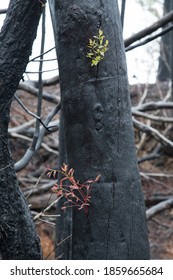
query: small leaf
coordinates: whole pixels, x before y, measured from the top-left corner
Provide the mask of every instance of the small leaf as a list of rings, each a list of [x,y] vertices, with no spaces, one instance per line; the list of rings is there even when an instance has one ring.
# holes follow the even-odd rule
[[[99,34],[100,36],[104,33],[103,32],[100,28],[99,30]]]

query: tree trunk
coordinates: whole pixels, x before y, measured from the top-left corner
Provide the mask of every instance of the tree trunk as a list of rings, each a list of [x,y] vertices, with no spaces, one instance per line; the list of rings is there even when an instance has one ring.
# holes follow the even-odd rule
[[[168,81],[171,77],[171,68],[172,66],[171,61],[173,51],[172,48],[173,48],[172,43],[172,32],[169,32],[162,36],[160,46],[160,54],[159,61],[158,72],[157,77],[158,81]],[[172,9],[172,4],[170,0],[164,0],[164,15],[171,11]]]
[[[8,138],[8,129],[10,105],[20,80],[28,62],[32,47],[33,42],[36,36],[37,29],[42,9],[39,1],[24,0],[11,0],[4,25],[0,34],[0,194],[0,253],[2,259],[41,259],[41,253],[39,240],[36,234],[33,222],[26,202],[18,186],[13,163],[9,149]]]
[[[136,157],[129,96],[125,56],[117,0],[103,0],[73,0],[55,0],[50,2],[54,26],[60,75],[61,95],[62,101],[60,137],[60,165],[64,162],[68,164],[70,168],[74,168],[76,178],[83,182],[89,179],[94,179],[99,173],[101,177],[99,183],[93,186],[91,201],[88,215],[74,207],[61,213],[61,217],[57,221],[57,242],[59,243],[65,239],[57,249],[57,255],[63,259],[149,259],[149,252],[146,225],[145,209]],[[109,48],[104,59],[95,67],[91,67],[91,60],[85,56],[89,50],[87,46],[90,38],[98,34],[99,28],[103,30],[105,36],[109,41]],[[62,199],[59,208],[63,205]]]

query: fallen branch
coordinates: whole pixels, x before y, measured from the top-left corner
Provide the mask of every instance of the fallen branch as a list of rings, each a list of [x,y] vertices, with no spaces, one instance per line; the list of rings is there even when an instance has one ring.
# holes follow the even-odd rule
[[[137,111],[148,111],[152,110],[165,109],[172,109],[173,107],[173,102],[164,102],[160,101],[158,102],[149,102],[139,105],[135,107],[132,107],[132,111],[133,113]]]
[[[173,118],[165,117],[157,116],[141,112],[137,110],[133,110],[133,107],[132,109],[132,115],[145,118],[151,120],[158,122],[162,122],[173,123]]]
[[[18,89],[26,91],[26,92],[31,94],[37,97],[38,97],[39,90],[27,82],[20,82],[18,88]],[[59,103],[60,99],[58,96],[59,96],[60,92],[59,90],[56,94],[57,95],[46,93],[47,92],[43,92],[43,96],[42,94],[43,99],[47,101],[55,104]]]
[[[26,136],[16,133],[11,133],[11,136],[15,138],[17,138],[28,141],[28,142],[32,142],[32,139]],[[56,151],[51,148],[45,143],[41,143],[41,145],[39,145],[47,151],[56,155],[59,155],[59,152]]]
[[[173,142],[171,141],[163,135],[156,129],[150,126],[148,126],[145,124],[137,120],[133,117],[133,123],[135,127],[144,132],[148,134],[153,136],[156,140],[160,142],[162,145],[171,147],[172,149],[173,147]]]
[[[44,216],[45,212],[49,210],[54,206],[56,205],[58,201],[62,198],[62,196],[60,197],[54,201],[41,212],[38,214],[33,218],[34,221],[38,219],[43,216]]]
[[[156,205],[151,207],[151,208],[146,211],[146,215],[148,220],[152,218],[153,216],[166,209],[168,209],[173,207],[173,198],[171,198],[166,200],[162,202],[161,202]]]

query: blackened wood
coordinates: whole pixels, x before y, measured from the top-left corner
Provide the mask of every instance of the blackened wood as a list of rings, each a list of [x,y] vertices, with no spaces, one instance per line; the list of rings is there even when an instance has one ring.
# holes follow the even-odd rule
[[[168,33],[162,36],[160,46],[160,52],[159,61],[158,72],[157,77],[158,81],[168,81],[171,77],[171,65],[172,67],[171,60],[172,62],[171,58],[173,58],[172,53],[173,53],[172,38],[172,32],[168,32]],[[164,15],[172,11],[172,1],[168,0],[164,0]]]
[[[2,259],[41,259],[41,252],[40,245],[30,213],[26,202],[18,186],[13,163],[9,149],[8,140],[8,128],[10,105],[20,80],[28,62],[32,47],[33,42],[36,36],[36,32],[42,9],[40,1],[25,0],[27,1],[19,0],[17,1],[11,0],[4,25],[0,34],[0,254]]]
[[[149,251],[146,224],[145,209],[136,157],[128,87],[126,64],[120,19],[118,10],[117,1],[113,0],[102,1],[98,0],[62,0],[50,1],[54,26],[60,75],[61,95],[62,101],[60,137],[60,164],[65,162],[75,170],[75,175],[81,182],[95,178],[99,173],[102,179],[93,187],[91,203],[88,215],[74,208],[62,213],[57,222],[57,243],[61,243],[57,250],[57,256],[66,259],[149,259]],[[85,56],[89,50],[87,47],[89,39],[98,34],[99,27],[103,30],[105,36],[109,41],[109,50],[105,55],[105,59],[99,63],[97,67],[91,67],[91,61]],[[66,239],[72,233],[72,238]],[[60,207],[64,204],[62,200]]]

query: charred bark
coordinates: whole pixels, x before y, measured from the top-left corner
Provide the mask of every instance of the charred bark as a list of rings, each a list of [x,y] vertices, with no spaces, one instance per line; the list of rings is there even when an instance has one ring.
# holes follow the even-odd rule
[[[171,76],[171,71],[172,63],[171,65],[172,58],[172,54],[173,52],[172,47],[173,49],[172,42],[172,32],[168,32],[168,33],[162,36],[160,46],[160,54],[159,61],[158,72],[157,77],[158,81],[166,81],[170,80]],[[169,13],[172,9],[172,1],[168,0],[164,0],[164,14],[165,14]]]
[[[8,138],[8,128],[10,108],[11,102],[20,80],[28,62],[32,47],[33,42],[36,36],[36,32],[42,9],[39,1],[25,0],[27,1],[19,0],[20,1],[11,0],[4,24],[0,34],[0,195],[0,252],[2,259],[41,259],[41,253],[39,240],[36,234],[33,222],[26,202],[19,188],[15,173],[13,162],[9,149]]]
[[[58,206],[62,216],[57,220],[57,242],[62,244],[58,247],[57,255],[63,259],[149,259],[149,251],[146,224],[145,209],[135,151],[134,139],[129,97],[126,64],[120,19],[116,0],[103,1],[99,0],[73,0],[55,0],[50,2],[55,32],[56,43],[60,75],[61,99],[60,156],[60,165],[64,162],[74,169],[76,177],[82,182],[95,178],[99,173],[101,177],[100,182],[93,187],[91,202],[88,215],[82,211],[74,208],[64,212],[60,210],[63,202]],[[86,57],[88,50],[87,46],[89,39],[98,34],[99,28],[103,30],[104,34],[109,41],[109,49],[105,55],[104,60],[99,63],[97,67],[91,67],[91,60]],[[72,234],[72,238],[66,238]]]

